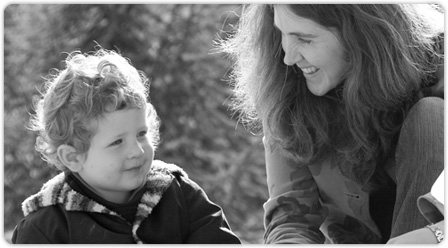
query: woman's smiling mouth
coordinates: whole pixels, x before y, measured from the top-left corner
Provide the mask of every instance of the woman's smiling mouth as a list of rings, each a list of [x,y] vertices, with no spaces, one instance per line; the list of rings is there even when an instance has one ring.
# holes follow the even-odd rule
[[[309,67],[300,68],[304,74],[310,75],[313,74],[319,70],[319,69],[313,66]]]

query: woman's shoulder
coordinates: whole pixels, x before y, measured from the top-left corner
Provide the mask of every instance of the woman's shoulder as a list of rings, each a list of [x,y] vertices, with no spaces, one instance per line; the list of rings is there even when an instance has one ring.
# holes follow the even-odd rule
[[[444,33],[440,33],[440,34],[436,36],[433,38],[434,42],[434,50],[437,55],[439,58],[440,62],[438,66],[437,70],[430,80],[430,84],[426,87],[422,88],[421,93],[420,91],[421,96],[427,97],[428,96],[434,96],[442,98],[444,98],[444,42]]]
[[[425,142],[425,146],[430,146],[426,142],[430,141],[434,149],[443,149],[444,112],[444,100],[438,97],[424,97],[414,104],[408,112],[404,120],[400,133],[400,137],[399,142],[405,142],[400,140],[405,140],[410,139],[414,142],[413,145],[417,145],[416,141]],[[405,143],[409,143],[407,140]]]
[[[444,108],[444,99],[443,99],[439,97],[431,96],[429,97],[424,97],[418,100],[411,108],[408,114],[408,115],[407,119],[409,116],[414,116],[420,119],[421,118],[430,118],[443,116]],[[430,119],[427,120],[430,121]]]

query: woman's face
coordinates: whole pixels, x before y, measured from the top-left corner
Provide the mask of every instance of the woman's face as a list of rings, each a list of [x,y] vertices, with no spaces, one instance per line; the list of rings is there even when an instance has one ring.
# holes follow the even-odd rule
[[[274,25],[282,34],[282,46],[285,53],[284,63],[290,66],[297,65],[302,71],[306,79],[308,89],[316,96],[323,96],[342,82],[344,73],[347,71],[348,63],[345,58],[345,54],[344,49],[335,32],[311,20],[296,15],[284,5],[275,5],[274,10]]]

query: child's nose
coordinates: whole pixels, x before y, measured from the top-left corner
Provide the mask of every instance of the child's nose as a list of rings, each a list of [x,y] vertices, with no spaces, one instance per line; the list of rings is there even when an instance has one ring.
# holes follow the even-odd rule
[[[134,158],[139,157],[144,154],[145,151],[144,150],[141,144],[140,144],[137,140],[131,148],[130,147],[129,158]]]

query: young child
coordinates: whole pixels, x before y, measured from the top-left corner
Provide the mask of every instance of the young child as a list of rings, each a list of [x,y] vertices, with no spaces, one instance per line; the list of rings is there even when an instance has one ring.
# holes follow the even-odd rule
[[[100,244],[111,243],[117,244],[130,243],[240,243],[238,237],[232,232],[220,207],[209,200],[203,190],[178,166],[153,159],[155,149],[159,140],[159,121],[155,110],[151,104],[147,103],[148,91],[145,85],[147,78],[118,53],[100,48],[95,52],[87,54],[73,52],[66,58],[66,68],[48,79],[46,92],[36,106],[36,113],[31,120],[31,129],[39,133],[36,148],[47,162],[64,171],[46,183],[38,193],[27,198],[21,205],[25,217],[16,226],[12,239],[12,243],[96,243]]]

